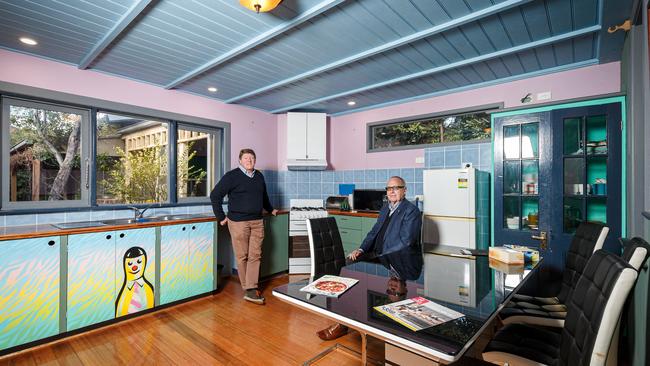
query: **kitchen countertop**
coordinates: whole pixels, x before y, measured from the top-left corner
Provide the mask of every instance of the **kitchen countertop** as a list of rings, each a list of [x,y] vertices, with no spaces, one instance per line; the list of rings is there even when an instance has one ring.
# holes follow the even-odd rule
[[[117,230],[125,230],[170,225],[198,223],[216,221],[215,216],[208,214],[204,215],[200,214],[191,214],[186,216],[188,218],[170,220],[152,221],[124,224],[118,224],[97,226],[71,229],[60,229],[50,224],[15,226],[0,227],[0,241],[18,239],[68,235],[110,231]],[[288,210],[279,210],[278,215],[288,214]]]
[[[361,217],[376,218],[380,215],[379,214],[378,212],[356,211],[354,210],[350,211],[346,211],[329,209],[328,211],[327,209],[328,214],[333,215],[337,215],[350,216]]]

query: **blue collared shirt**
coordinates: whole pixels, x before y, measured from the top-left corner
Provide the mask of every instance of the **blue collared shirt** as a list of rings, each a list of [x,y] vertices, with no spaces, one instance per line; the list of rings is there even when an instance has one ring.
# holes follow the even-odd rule
[[[253,168],[253,171],[249,173],[243,166],[239,165],[240,170],[250,178],[253,178],[255,174],[255,170]]]
[[[388,202],[389,210],[389,216],[393,216],[392,215],[398,207],[401,202],[401,200],[395,203]]]

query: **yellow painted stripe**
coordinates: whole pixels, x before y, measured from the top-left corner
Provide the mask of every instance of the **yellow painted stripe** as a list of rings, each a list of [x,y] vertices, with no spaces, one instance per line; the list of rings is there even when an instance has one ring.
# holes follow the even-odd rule
[[[452,216],[432,215],[425,215],[425,218],[430,218],[434,219],[447,220],[468,221],[476,221],[476,218],[472,218],[453,216]]]

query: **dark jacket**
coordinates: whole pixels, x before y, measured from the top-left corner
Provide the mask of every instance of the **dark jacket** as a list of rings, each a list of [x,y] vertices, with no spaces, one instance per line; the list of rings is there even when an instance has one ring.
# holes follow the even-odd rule
[[[380,260],[384,265],[388,267],[392,266],[398,273],[401,279],[408,280],[414,280],[418,278],[422,269],[422,265],[423,261],[420,243],[420,236],[422,221],[421,213],[417,207],[407,200],[404,199],[393,214],[384,235],[383,251]],[[380,230],[382,225],[387,218],[389,213],[388,203],[385,203],[381,209],[377,221],[362,243],[360,248],[366,253],[373,252],[375,240]]]

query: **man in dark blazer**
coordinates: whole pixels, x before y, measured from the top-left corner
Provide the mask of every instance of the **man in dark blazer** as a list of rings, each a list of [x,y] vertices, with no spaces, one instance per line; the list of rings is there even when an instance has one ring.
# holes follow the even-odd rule
[[[415,205],[405,199],[406,191],[406,182],[400,177],[394,176],[389,179],[386,187],[387,201],[380,210],[379,216],[375,224],[364,240],[359,248],[348,255],[351,260],[365,260],[376,258],[386,267],[390,270],[393,277],[404,280],[416,280],[420,275],[423,261],[420,243],[420,234],[422,222],[421,212]]]
[[[392,277],[398,281],[415,280],[419,278],[423,265],[422,253],[420,243],[420,234],[422,222],[421,213],[417,207],[406,199],[406,182],[400,177],[394,176],[389,179],[386,187],[387,201],[381,209],[377,221],[362,243],[360,247],[349,254],[348,258],[353,261],[359,260],[366,261],[379,260],[390,272]],[[316,333],[322,340],[331,340],[347,334],[348,327],[338,323]]]

